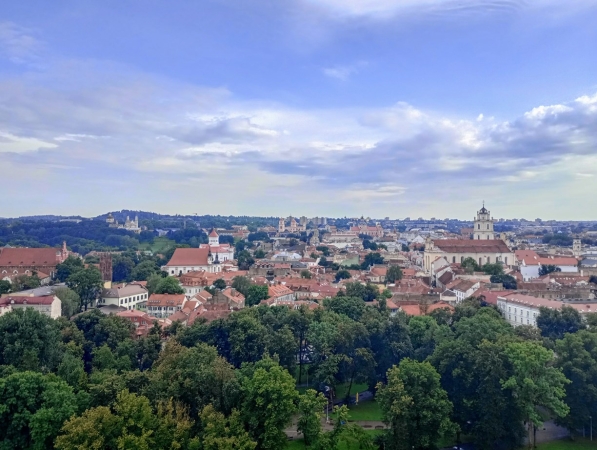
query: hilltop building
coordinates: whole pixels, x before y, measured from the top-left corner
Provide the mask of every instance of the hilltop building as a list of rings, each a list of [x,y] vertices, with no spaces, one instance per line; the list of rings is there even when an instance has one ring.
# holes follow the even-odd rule
[[[201,244],[200,248],[204,249],[208,249],[212,256],[214,261],[222,262],[234,259],[234,248],[227,244],[219,244],[219,236],[213,228],[208,236],[209,244]]]

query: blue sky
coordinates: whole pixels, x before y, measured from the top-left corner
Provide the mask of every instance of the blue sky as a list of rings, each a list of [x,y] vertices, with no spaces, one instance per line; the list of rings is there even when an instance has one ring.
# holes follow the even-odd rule
[[[171,213],[394,217],[472,217],[483,198],[496,217],[597,219],[597,3],[586,0],[316,0],[88,1],[8,1],[0,20],[0,157],[3,182],[13,187],[0,203],[0,217],[48,213],[93,215],[110,210],[129,208]]]

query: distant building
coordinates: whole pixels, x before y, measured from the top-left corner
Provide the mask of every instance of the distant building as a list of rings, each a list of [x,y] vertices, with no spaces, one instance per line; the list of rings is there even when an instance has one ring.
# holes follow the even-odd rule
[[[35,310],[42,314],[46,315],[53,319],[56,319],[61,316],[61,302],[59,298],[53,295],[48,295],[46,296],[35,297],[29,296],[9,296],[0,298],[0,316],[11,311],[30,308]]]
[[[492,217],[491,219],[490,213],[483,204],[482,209],[477,212],[477,216],[474,223],[473,239],[478,240],[491,240],[495,239],[494,228],[494,221]]]
[[[586,313],[597,312],[597,303],[586,302],[582,303],[567,303],[556,300],[551,300],[520,294],[515,292],[497,297],[497,306],[506,320],[513,326],[528,325],[535,327],[537,326],[536,321],[542,307],[560,310],[563,306],[572,307],[582,314]]]
[[[123,307],[129,310],[138,309],[144,309],[148,298],[148,290],[143,286],[139,284],[134,284],[121,285],[117,285],[103,290],[97,303],[98,307],[113,305]]]
[[[70,254],[66,247],[66,243],[63,242],[62,248],[18,248],[8,247],[0,248],[0,278],[9,277],[13,275],[31,275],[35,272],[40,272],[50,277],[54,277],[57,265],[63,262]]]
[[[187,299],[185,294],[152,294],[147,301],[147,312],[153,316],[160,318],[166,318],[177,312],[181,311]]]
[[[214,273],[221,272],[221,265],[215,262],[209,248],[202,247],[204,248],[177,248],[174,252],[169,262],[161,268],[170,275],[177,276],[193,271],[204,271]]]
[[[208,237],[210,243],[206,244],[201,244],[199,248],[207,248],[211,254],[213,258],[214,262],[222,262],[234,259],[234,248],[227,244],[219,244],[219,236],[213,228]]]

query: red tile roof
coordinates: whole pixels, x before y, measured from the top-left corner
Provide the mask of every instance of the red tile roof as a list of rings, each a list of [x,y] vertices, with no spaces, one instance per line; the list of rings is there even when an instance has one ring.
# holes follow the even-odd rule
[[[56,265],[61,262],[61,253],[60,249],[54,248],[2,248],[0,251],[0,267],[5,266],[33,266]]]
[[[12,296],[4,297],[0,299],[0,305],[18,304],[19,305],[23,304],[24,305],[28,304],[31,305],[51,305],[56,298],[52,295],[48,296],[31,297],[27,296]]]
[[[219,237],[219,236],[215,230],[216,229],[212,229],[212,230],[209,235],[209,237]]]
[[[209,248],[177,248],[174,252],[167,266],[193,266],[208,265],[208,260]]]
[[[152,294],[147,301],[147,306],[181,306],[184,302],[186,298],[184,294]]]
[[[433,242],[434,246],[447,253],[509,253],[510,250],[503,240],[470,240],[448,239],[446,240],[434,240]]]

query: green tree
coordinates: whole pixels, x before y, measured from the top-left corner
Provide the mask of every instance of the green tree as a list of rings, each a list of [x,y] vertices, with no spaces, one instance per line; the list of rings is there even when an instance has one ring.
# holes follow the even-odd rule
[[[77,312],[79,308],[80,304],[80,298],[77,293],[70,289],[66,287],[62,287],[54,289],[54,295],[58,297],[61,301],[61,313],[63,317],[69,318]]]
[[[327,401],[323,395],[312,389],[309,389],[299,397],[298,408],[299,416],[297,426],[297,432],[302,433],[304,440],[306,446],[311,446],[317,442],[323,431],[321,421],[322,421],[323,411]]]
[[[482,268],[483,272],[488,275],[496,276],[503,275],[504,273],[503,265],[501,263],[497,262],[495,263],[486,263]]]
[[[246,306],[253,306],[259,304],[263,300],[267,299],[269,297],[268,290],[268,286],[264,285],[252,285],[248,288],[245,300]]]
[[[235,409],[228,418],[218,411],[211,405],[207,405],[202,411],[200,417],[203,429],[201,437],[202,445],[202,450],[254,450],[257,444],[245,430],[239,412]]]
[[[26,371],[15,373],[4,378],[0,378],[0,447],[8,449],[52,449],[54,440],[58,434],[63,423],[76,412],[76,399],[71,387],[53,374],[43,375],[39,373]]]
[[[102,406],[88,409],[81,416],[73,417],[64,424],[61,435],[56,440],[56,450],[78,450],[82,449],[105,450],[138,449],[142,450],[184,448],[195,450],[200,448],[198,439],[190,437],[190,431],[193,424],[184,407],[171,402],[159,404],[157,413],[153,410],[147,398],[131,393],[126,389],[119,393],[112,409]]]
[[[257,249],[254,253],[254,258],[258,259],[262,259],[265,258],[266,254],[265,253],[262,249]]]
[[[597,334],[582,329],[576,333],[564,335],[563,339],[556,342],[557,365],[571,382],[565,386],[566,393],[565,402],[570,407],[570,413],[566,416],[558,418],[557,422],[572,431],[587,427],[589,417],[597,418]]]
[[[345,269],[340,269],[336,274],[335,279],[336,283],[343,279],[350,279],[351,277],[351,275],[349,271]]]
[[[385,279],[387,283],[394,283],[402,279],[403,275],[401,268],[398,266],[393,265],[388,267]]]
[[[276,450],[284,448],[287,444],[287,438],[284,432],[285,427],[291,422],[292,417],[296,410],[296,404],[298,400],[298,393],[295,387],[295,380],[290,374],[273,360],[266,358],[251,366],[246,366],[241,372],[241,383],[242,403],[241,414],[250,434],[257,442],[260,449],[266,449]]]
[[[504,289],[510,289],[514,290],[517,289],[517,283],[516,278],[510,275],[503,274],[501,275],[492,275],[490,278],[490,282],[493,283],[500,283],[503,285]]]
[[[87,310],[88,306],[97,300],[103,287],[103,282],[101,272],[94,266],[89,266],[89,267],[78,271],[70,275],[66,282],[67,286],[75,292],[79,296],[81,303],[78,311]]]
[[[310,271],[308,270],[303,270],[300,272],[301,278],[307,279],[311,279],[312,277],[312,275]]]
[[[554,367],[554,356],[553,352],[536,343],[528,342],[514,342],[507,345],[505,349],[505,354],[513,369],[512,374],[506,379],[502,383],[504,389],[511,390],[517,404],[523,413],[528,426],[528,437],[529,447],[535,447],[534,428],[541,426],[543,419],[537,407],[541,407],[558,417],[565,417],[570,410],[563,400],[565,396],[565,385],[569,382],[559,368]]]
[[[19,309],[0,316],[0,365],[11,365],[20,370],[53,371],[58,365],[62,356],[62,349],[60,341],[60,334],[58,322],[32,309]]]
[[[362,270],[366,270],[370,268],[372,266],[378,264],[383,264],[384,260],[380,253],[376,252],[371,252],[373,253],[368,253],[365,257],[363,263],[361,263],[361,268]]]
[[[328,247],[326,246],[318,246],[317,245],[316,250],[320,252],[326,257],[330,256],[330,252]]]
[[[360,297],[349,297],[345,296],[343,297],[328,298],[324,300],[324,307],[329,310],[339,314],[343,314],[349,317],[353,320],[358,321],[363,314],[367,304]]]
[[[542,264],[539,269],[539,276],[543,276],[554,272],[561,272],[560,268],[554,265],[544,265]]]
[[[149,373],[150,383],[147,389],[148,396],[155,401],[166,401],[171,398],[176,402],[180,402],[189,407],[191,416],[195,417],[205,406],[212,404],[218,411],[226,411],[230,403],[227,398],[227,393],[236,382],[233,367],[223,358],[219,356],[215,348],[202,343],[192,348],[185,348],[175,342],[169,342]]]
[[[25,290],[38,288],[42,284],[36,273],[34,273],[30,276],[26,275],[21,275],[14,278],[12,282],[12,291],[17,292]]]
[[[430,449],[435,448],[438,441],[442,436],[454,427],[449,418],[452,410],[452,405],[440,384],[440,376],[432,365],[428,362],[417,362],[408,358],[401,361],[399,366],[391,368],[387,375],[387,384],[379,384],[376,399],[379,403],[383,413],[384,421],[391,427],[386,437],[386,448],[395,449],[409,448],[420,449]]]
[[[473,258],[469,257],[466,257],[461,263],[461,267],[468,273],[476,272],[481,271],[481,267],[479,265]]]
[[[141,262],[132,270],[130,275],[130,279],[136,281],[147,281],[154,275],[158,272],[158,268],[156,264],[153,260],[146,260]]]
[[[155,288],[154,293],[159,294],[184,294],[184,288],[181,286],[179,281],[175,277],[167,276],[168,277],[161,278],[157,284]]]
[[[3,294],[5,294],[11,292],[12,285],[10,281],[4,280],[0,280],[0,295]]]
[[[224,290],[226,287],[226,282],[222,279],[221,278],[214,281],[213,286],[214,288],[220,290]]]
[[[56,268],[55,278],[60,282],[64,282],[73,274],[84,268],[83,261],[79,258],[71,255],[67,257],[65,261],[57,265]]]
[[[248,250],[241,250],[236,256],[237,262],[240,270],[247,270],[255,263],[254,259],[251,255]]]
[[[118,282],[125,281],[130,281],[132,280],[131,276],[136,263],[129,256],[118,255],[114,257],[113,264],[112,281]]]
[[[577,310],[571,307],[565,306],[559,310],[550,308],[542,307],[536,321],[538,327],[541,331],[542,336],[555,340],[562,339],[566,333],[574,333],[583,327],[583,318]]]
[[[251,286],[251,282],[250,279],[244,276],[235,276],[232,281],[232,282],[231,286],[239,292],[246,297],[247,297],[249,288]]]

